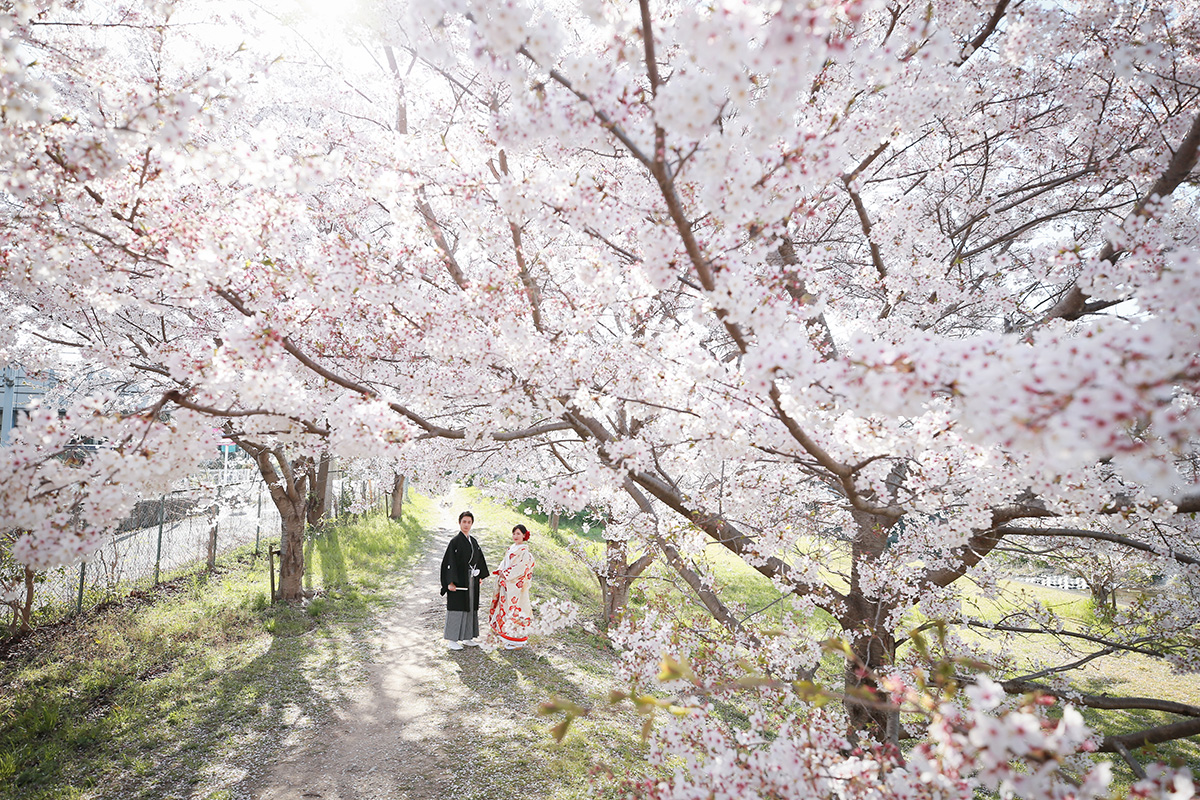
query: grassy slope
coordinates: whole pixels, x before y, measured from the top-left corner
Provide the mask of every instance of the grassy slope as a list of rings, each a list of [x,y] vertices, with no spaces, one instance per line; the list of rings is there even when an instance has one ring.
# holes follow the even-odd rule
[[[325,593],[305,609],[267,606],[265,565],[242,552],[224,560],[217,575],[179,577],[152,597],[135,598],[72,623],[36,632],[0,668],[0,795],[15,800],[109,797],[229,797],[226,791],[206,792],[217,772],[246,775],[274,756],[282,739],[320,724],[345,698],[371,654],[371,620],[396,599],[397,577],[424,546],[435,515],[432,504],[419,496],[407,507],[403,526],[379,517],[328,532],[310,543],[308,585]],[[589,706],[610,689],[613,656],[598,635],[580,626],[537,641],[514,662],[492,654],[470,678],[470,688],[489,700],[519,696],[521,712],[471,746],[488,797],[536,796],[566,799],[587,796],[587,773],[599,763],[621,772],[644,758],[636,715],[600,704],[590,717],[576,721],[560,745],[546,734],[551,721],[530,711],[542,699],[556,695]],[[470,492],[477,534],[496,563],[509,543],[511,525],[523,521],[533,532],[531,544],[536,560],[533,599],[567,598],[592,615],[599,603],[596,581],[567,549],[568,542],[596,537],[565,520],[558,535],[551,535],[543,518],[493,504]],[[771,619],[782,611],[777,592],[735,558],[718,551],[713,557],[724,597]],[[1149,694],[1166,676],[1134,659],[1124,659],[1096,674],[1095,687],[1111,693]],[[1200,747],[1193,740],[1162,749],[1162,755],[1200,763]],[[1048,603],[1077,602],[1076,596],[1040,587],[1025,587]],[[1180,699],[1197,702],[1200,682],[1174,677]],[[464,798],[481,787],[468,781]]]
[[[407,506],[403,525],[378,516],[326,532],[309,543],[307,585],[323,593],[304,609],[268,606],[266,565],[243,551],[223,560],[215,576],[185,575],[153,592],[62,625],[38,630],[0,664],[0,796],[14,800],[192,797],[225,800],[231,792],[208,787],[232,784],[275,758],[282,740],[291,740],[326,721],[362,677],[372,651],[373,618],[395,602],[401,574],[424,547],[437,514],[432,502],[417,495]],[[619,766],[644,757],[636,718],[605,706],[575,724],[560,745],[548,733],[555,720],[536,714],[538,704],[555,695],[588,705],[608,691],[613,655],[600,637],[580,626],[537,641],[516,660],[494,654],[469,676],[468,687],[489,701],[511,704],[510,723],[469,744],[472,776],[465,776],[458,796],[577,798],[587,796],[588,771],[599,762]],[[590,612],[599,605],[595,581],[564,546],[566,536],[552,538],[544,527],[511,510],[475,497],[471,501],[482,524],[477,531],[496,563],[509,543],[510,525],[523,520],[534,532],[532,546],[538,563],[533,598],[568,598]]]
[[[58,626],[36,630],[0,667],[0,795],[9,798],[184,797],[211,778],[213,769],[244,773],[273,755],[281,735],[320,722],[342,695],[342,683],[358,674],[369,651],[367,620],[387,601],[397,573],[419,552],[426,535],[412,516],[399,525],[377,515],[357,525],[335,527],[310,544],[310,585],[325,592],[305,608],[269,607],[266,564],[243,550],[222,560],[215,575],[183,575],[155,591]]]
[[[1182,702],[1200,705],[1200,675],[1173,675],[1162,661],[1134,654],[1104,659],[1080,672],[1086,691],[1117,696],[1164,697]],[[791,602],[743,561],[723,548],[711,545],[704,554],[713,568],[722,599],[729,605],[768,627],[791,609]],[[1086,598],[1078,594],[1040,586],[1006,582],[1005,589],[1013,603],[1026,604],[1030,598],[1068,618],[1085,619],[1092,614]],[[1179,720],[1178,716],[1152,711],[1115,712],[1081,709],[1087,723],[1099,733],[1123,733]],[[1136,754],[1143,763],[1156,759],[1191,765],[1194,771],[1200,770],[1200,737],[1191,737]],[[1065,663],[1075,659],[1043,637],[1027,637],[1015,641],[1017,659],[1028,662]],[[992,603],[984,601],[968,585],[965,602],[974,606],[973,615],[982,620],[998,620],[1003,612]],[[1110,753],[1096,758],[1114,761],[1116,786],[1121,791],[1135,779],[1123,761]],[[842,667],[839,656],[826,656],[820,674],[834,686],[840,680]],[[666,574],[652,571],[645,591],[662,591],[669,583],[652,578]],[[983,635],[970,631],[960,633],[970,641],[985,642]],[[513,512],[509,522],[529,521],[530,516]],[[830,564],[831,569],[848,572],[848,564]],[[582,534],[578,524],[570,525],[571,533]],[[584,538],[598,540],[595,530]],[[1168,682],[1171,688],[1164,693],[1163,682]],[[822,628],[832,620],[822,620]],[[535,514],[533,520],[545,520]],[[699,616],[708,613],[697,609]]]
[[[1200,703],[1200,676],[1172,674],[1162,661],[1134,654],[1106,658],[1080,671],[1083,688],[1094,693],[1115,696],[1160,697],[1196,705]],[[790,604],[786,601],[775,603],[780,594],[741,560],[721,548],[711,546],[707,551],[725,600],[743,605],[749,610],[766,609],[758,619],[768,625]],[[1003,586],[1012,604],[1023,605],[1033,599],[1069,619],[1086,620],[1092,613],[1087,598],[1081,594],[1009,581]],[[1100,734],[1118,734],[1180,720],[1179,716],[1158,712],[1137,710],[1121,712],[1080,709],[1087,723]],[[1157,759],[1190,765],[1194,771],[1200,771],[1200,737],[1191,737],[1135,754],[1142,763]],[[1017,638],[1014,643],[1016,657],[1023,662],[1067,663],[1075,659],[1063,648],[1057,647],[1045,637]],[[982,620],[999,620],[1005,611],[967,586],[965,601],[970,606],[972,615]],[[1103,754],[1096,758],[1113,761],[1116,786],[1120,791],[1133,782],[1134,777],[1122,760],[1113,754]],[[828,679],[837,679],[841,667],[827,656],[824,673]],[[984,634],[968,630],[959,632],[967,641],[987,645]],[[915,626],[921,620],[913,613],[911,622]],[[1084,646],[1084,653],[1094,648]]]
[[[539,797],[566,800],[595,796],[589,787],[589,772],[602,765],[619,773],[644,760],[646,750],[640,739],[641,718],[626,708],[615,708],[602,701],[611,689],[615,655],[592,625],[600,604],[598,584],[568,547],[586,537],[578,524],[564,520],[557,535],[551,532],[544,517],[488,501],[475,489],[464,490],[477,520],[472,532],[480,541],[493,569],[511,542],[511,528],[521,522],[531,531],[530,545],[536,563],[530,595],[535,607],[546,599],[566,600],[579,606],[585,620],[550,637],[531,636],[530,646],[515,658],[493,652],[470,677],[472,687],[485,697],[510,702],[510,724],[495,729],[472,746],[472,757],[480,761],[475,772],[485,786],[463,786],[463,798]],[[528,710],[551,698],[561,698],[593,709],[587,717],[575,720],[560,743],[551,737],[550,728],[562,718],[530,714]]]
[[[1116,697],[1153,697],[1200,705],[1200,676],[1193,674],[1172,674],[1169,667],[1161,660],[1130,653],[1107,657],[1088,665],[1080,670],[1076,684],[1088,692]],[[1180,716],[1147,710],[1109,711],[1079,708],[1085,720],[1096,732],[1104,734],[1120,734],[1178,721]],[[1093,614],[1088,598],[1080,594],[1016,582],[1004,582],[1003,590],[1017,597],[1032,598],[1068,619],[1088,620]],[[1048,664],[1067,663],[1094,649],[1086,645],[1076,650],[1067,650],[1068,642],[1059,648],[1046,637],[1015,639],[1014,647],[1016,656],[1026,663],[1043,661]],[[1157,760],[1190,765],[1193,771],[1200,771],[1200,737],[1190,737],[1152,748],[1135,751],[1134,756],[1143,763]],[[1113,761],[1115,786],[1124,789],[1136,780],[1125,762],[1113,754],[1102,754],[1096,758]],[[983,620],[999,620],[1004,611],[994,603],[973,598],[977,604],[976,615]],[[964,638],[984,643],[986,639],[979,634],[965,633]]]

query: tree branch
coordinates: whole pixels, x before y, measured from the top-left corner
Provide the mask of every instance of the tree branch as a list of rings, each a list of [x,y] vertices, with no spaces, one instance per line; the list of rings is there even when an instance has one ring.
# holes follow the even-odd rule
[[[1200,156],[1200,113],[1193,120],[1191,126],[1170,160],[1166,168],[1146,194],[1137,201],[1128,217],[1143,215],[1146,207],[1154,197],[1164,198],[1172,194],[1194,169]],[[1039,325],[1058,317],[1070,321],[1079,320],[1087,311],[1088,296],[1079,288],[1078,283],[1073,283],[1039,322]],[[1098,258],[1114,263],[1123,251],[1117,249],[1110,243],[1106,243]]]
[[[1119,753],[1119,747],[1134,749],[1163,743],[1200,734],[1200,718],[1197,718],[1145,729],[1134,733],[1104,737],[1098,748],[1098,752],[1110,752]]]
[[[1081,694],[1068,690],[1061,690],[1027,680],[1002,681],[1000,685],[1008,694],[1021,694],[1035,692],[1060,698],[1075,704],[1097,709],[1108,710],[1144,709],[1158,711],[1191,717],[1200,717],[1200,707],[1163,699],[1139,697],[1113,697],[1106,695]]]
[[[514,251],[520,277],[530,304],[531,316],[535,329],[539,332],[543,332],[540,291],[530,272],[523,252],[522,235],[521,229],[516,222],[510,221],[509,226],[513,243]],[[501,169],[505,175],[509,175],[505,153],[501,150],[499,156],[499,161]]]
[[[678,491],[662,478],[643,472],[627,471],[626,478],[692,523],[715,541],[743,558],[750,555],[747,545],[749,538],[719,514],[708,514],[692,507]],[[815,595],[825,593],[836,601],[844,600],[844,596],[828,585],[792,582],[789,564],[776,557],[761,559],[755,556],[753,568],[769,579],[781,578],[797,592],[802,585]],[[613,439],[599,422],[580,413],[568,411],[566,416],[580,436],[600,443],[599,455],[605,465],[613,469],[620,469],[603,451],[603,445]],[[828,611],[834,603],[823,603],[818,595],[815,602],[818,606]]]
[[[1051,630],[994,623],[984,623],[972,620],[967,622],[967,626],[991,630],[1027,634],[1041,634],[1066,638],[1072,638],[1102,645],[1113,650],[1121,650],[1151,657],[1162,657],[1162,652],[1132,645],[1115,642],[1091,635],[1067,630]],[[1028,679],[1040,676],[1043,672],[1025,677]]]
[[[165,393],[164,398],[177,405],[210,416],[230,419],[257,416],[271,416],[289,420],[303,426],[305,432],[324,437],[330,433],[329,429],[321,427],[310,421],[266,409],[249,409],[245,410],[223,409],[203,405],[192,400],[182,392],[174,389]]]
[[[1016,535],[1040,537],[1058,537],[1081,538],[1106,541],[1172,559],[1184,564],[1200,565],[1200,559],[1181,553],[1170,551],[1164,553],[1161,549],[1127,537],[1105,532],[1068,528],[1037,528],[1004,526],[995,532],[1004,535]]]
[[[546,70],[549,77],[591,108],[593,114],[600,122],[603,128],[616,137],[637,160],[647,166],[651,165],[651,160],[620,126],[614,122],[608,114],[597,107],[589,95],[576,89],[568,78],[556,69],[545,69],[523,44],[517,51],[532,63]]]
[[[860,167],[850,174],[842,176],[842,181],[850,197],[859,219],[861,229],[868,243],[872,262],[881,280],[887,278],[887,270],[882,260],[880,249],[872,237],[872,225],[864,204],[859,194],[853,187],[853,182],[861,170],[887,147],[886,141]]]
[[[653,533],[649,538],[664,554],[668,562],[695,593],[712,616],[736,637],[744,634],[741,623],[711,588],[707,587],[697,573],[693,570],[679,551],[662,537]],[[624,481],[625,492],[630,495],[641,510],[656,517],[652,503],[637,487],[627,475]],[[751,635],[749,639],[757,644],[757,638]]]
[[[438,248],[441,252],[448,272],[460,289],[467,289],[468,283],[465,274],[458,263],[440,225],[436,215],[426,197],[423,189],[418,189],[417,194],[417,207],[431,233]]]
[[[972,40],[962,48],[959,59],[955,66],[960,66],[976,51],[981,47],[995,30],[1004,16],[1010,0],[999,0],[991,16]]]
[[[303,352],[287,335],[280,340],[284,349],[304,366],[316,374],[337,385],[350,390],[366,398],[378,398],[378,393],[372,388],[332,371]],[[386,401],[388,407],[416,424],[425,431],[422,438],[436,437],[459,440],[466,439],[466,430],[446,428],[435,424],[403,405],[392,401]],[[507,431],[490,434],[492,440],[504,442],[539,436],[551,432],[572,429],[572,425],[564,421],[544,423],[515,431]],[[232,292],[225,289],[215,289],[216,294],[224,299],[240,312],[247,316],[255,314]]]
[[[656,60],[653,36],[653,29],[648,0],[639,0],[640,13],[642,24],[642,34],[648,77],[650,81],[651,94],[656,96],[657,90],[661,83]]]

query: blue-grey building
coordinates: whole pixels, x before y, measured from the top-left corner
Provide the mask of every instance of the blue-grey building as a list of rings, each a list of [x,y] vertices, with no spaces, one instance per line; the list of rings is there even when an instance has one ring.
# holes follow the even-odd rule
[[[0,422],[0,445],[8,445],[10,431],[21,425],[35,401],[46,393],[47,387],[46,382],[28,378],[20,367],[8,366],[3,368],[2,384],[0,388],[3,393],[2,398]]]

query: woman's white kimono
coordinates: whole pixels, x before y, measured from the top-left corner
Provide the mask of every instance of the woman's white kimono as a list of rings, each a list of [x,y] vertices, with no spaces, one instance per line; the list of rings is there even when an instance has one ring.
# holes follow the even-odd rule
[[[499,579],[489,614],[489,626],[504,642],[507,647],[519,647],[527,641],[529,627],[532,621],[530,590],[534,561],[527,542],[511,545],[500,565],[492,574]]]

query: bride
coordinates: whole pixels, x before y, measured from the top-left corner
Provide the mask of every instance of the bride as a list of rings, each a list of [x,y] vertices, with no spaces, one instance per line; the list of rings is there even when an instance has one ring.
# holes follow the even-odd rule
[[[490,628],[503,640],[505,649],[514,649],[522,647],[528,639],[528,631],[531,621],[531,605],[529,592],[534,562],[528,543],[530,533],[524,525],[518,523],[512,530],[513,543],[506,553],[502,562],[493,574],[499,577],[489,615]]]

